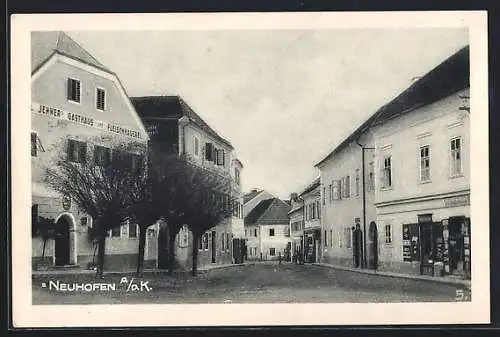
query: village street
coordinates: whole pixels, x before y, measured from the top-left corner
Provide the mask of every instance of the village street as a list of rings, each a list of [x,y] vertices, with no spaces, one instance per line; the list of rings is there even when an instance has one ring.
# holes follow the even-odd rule
[[[103,280],[95,279],[93,274],[34,275],[32,283],[33,304],[152,304],[237,303],[327,303],[358,302],[362,303],[375,302],[418,302],[455,301],[456,291],[461,287],[432,282],[371,275],[313,265],[301,265],[270,263],[247,263],[243,265],[238,265],[200,272],[198,276],[170,276],[159,273],[149,273],[141,278],[132,280],[133,274],[106,274]],[[74,291],[62,291],[64,282],[71,288],[74,284],[104,283],[115,285],[115,290],[100,288],[90,291],[81,289]],[[123,276],[127,276],[127,283],[120,284]],[[53,287],[59,280],[59,292]],[[53,290],[48,289],[51,280]]]

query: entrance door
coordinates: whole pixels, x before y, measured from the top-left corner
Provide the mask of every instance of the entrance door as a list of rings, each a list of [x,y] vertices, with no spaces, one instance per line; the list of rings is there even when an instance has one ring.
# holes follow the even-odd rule
[[[216,246],[217,240],[216,235],[216,231],[212,231],[212,236],[211,234],[212,239],[211,244],[211,261],[212,263],[216,263]]]
[[[367,256],[368,268],[373,269],[377,269],[378,263],[378,234],[377,227],[375,222],[371,222],[369,228],[368,238],[367,243]]]
[[[56,225],[58,229],[57,235],[55,239],[55,265],[60,266],[69,265],[70,255],[70,232],[69,230],[70,224],[66,216],[61,216]]]
[[[463,275],[465,274],[464,261],[465,256],[464,251],[464,232],[466,233],[463,227],[464,218],[460,217],[450,217],[449,220],[449,252],[450,274]]]

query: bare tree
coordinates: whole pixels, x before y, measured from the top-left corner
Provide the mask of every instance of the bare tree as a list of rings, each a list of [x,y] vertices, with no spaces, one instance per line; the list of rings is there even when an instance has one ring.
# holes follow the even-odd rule
[[[89,230],[90,238],[97,240],[98,250],[98,260],[97,277],[103,277],[106,238],[108,231],[121,225],[129,219],[128,209],[131,204],[131,194],[134,188],[134,181],[135,175],[131,173],[131,168],[123,165],[121,161],[110,162],[111,158],[102,161],[90,160],[83,155],[77,163],[63,156],[56,161],[52,166],[46,168],[45,182],[53,189],[70,197],[78,207],[93,218],[93,227]]]

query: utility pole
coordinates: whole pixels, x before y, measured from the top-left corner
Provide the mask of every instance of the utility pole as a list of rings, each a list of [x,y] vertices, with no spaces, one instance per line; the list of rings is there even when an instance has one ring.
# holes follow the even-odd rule
[[[362,157],[362,202],[363,224],[363,236],[362,255],[363,255],[361,264],[362,268],[366,268],[367,264],[366,249],[366,201],[365,166],[365,150],[375,150],[375,148],[365,147],[356,140],[357,145],[361,147]]]

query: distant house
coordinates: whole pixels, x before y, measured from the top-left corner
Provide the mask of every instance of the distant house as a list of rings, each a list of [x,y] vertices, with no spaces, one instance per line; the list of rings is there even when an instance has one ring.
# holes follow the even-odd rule
[[[223,175],[232,177],[232,193],[231,198],[235,199],[234,212],[232,218],[224,220],[215,227],[203,234],[199,241],[198,264],[201,266],[213,263],[224,264],[232,263],[234,258],[233,249],[233,237],[242,236],[242,224],[243,214],[241,188],[241,177],[243,165],[234,155],[234,149],[231,143],[220,135],[211,127],[179,96],[148,96],[144,97],[132,97],[132,101],[147,129],[151,140],[150,147],[153,154],[170,153],[182,155],[192,162],[200,166]],[[175,243],[176,257],[181,268],[191,268],[192,236],[186,225],[177,236]],[[166,248],[169,242],[167,227],[161,226],[159,242],[158,267],[162,269],[168,266],[168,256]]]
[[[290,198],[291,202],[291,208],[288,214],[289,215],[290,231],[292,245],[291,250],[292,254],[298,254],[303,255],[304,253],[304,203],[303,199],[299,197],[297,193],[292,193]]]
[[[265,190],[261,189],[252,189],[250,192],[243,195],[243,217],[246,217],[250,211],[251,211],[262,201],[267,199],[274,198],[275,196]]]
[[[289,259],[291,247],[288,212],[290,211],[290,204],[278,198],[271,198],[260,201],[248,214],[244,219],[247,242],[247,256],[249,260],[255,260],[259,259],[266,260],[277,260],[281,254],[282,259]]]
[[[320,195],[320,178],[318,177],[301,192],[299,196],[303,201],[304,237],[304,247],[305,261],[311,263],[318,262],[321,255],[321,224],[320,220],[321,218]]]

